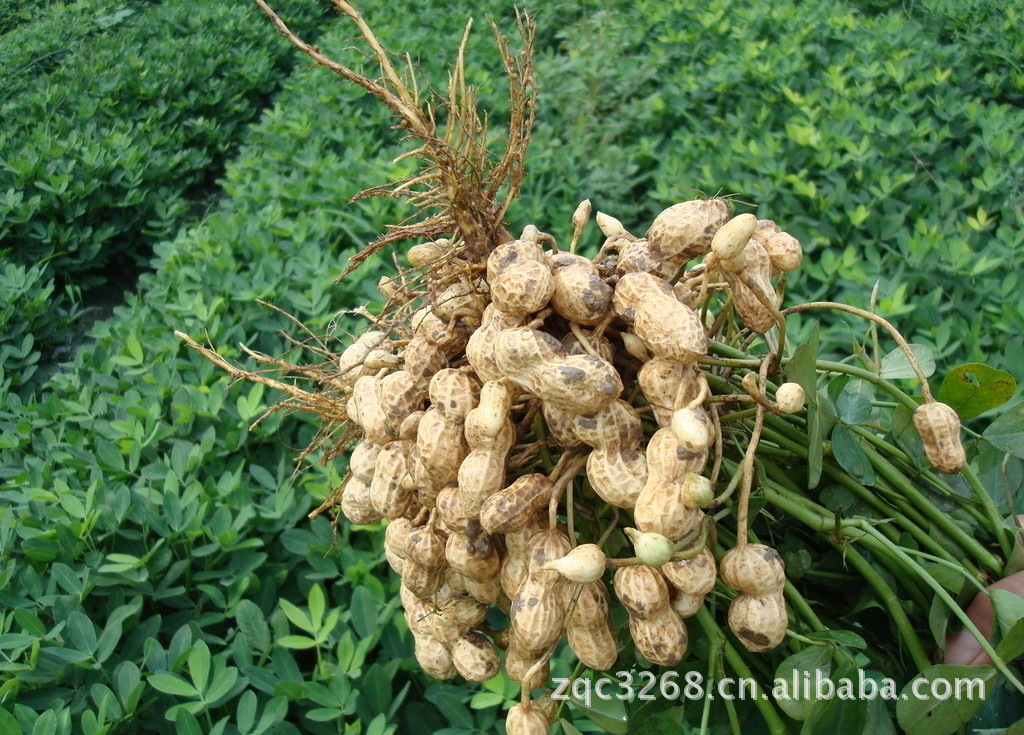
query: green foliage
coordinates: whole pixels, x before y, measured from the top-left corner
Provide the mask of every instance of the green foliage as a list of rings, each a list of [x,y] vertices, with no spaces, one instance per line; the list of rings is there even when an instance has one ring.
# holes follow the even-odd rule
[[[844,2],[756,4],[714,0],[697,8],[685,2],[590,3],[576,21],[560,23],[557,47],[542,50],[538,65],[543,109],[527,167],[522,205],[512,212],[518,223],[534,222],[566,236],[574,204],[585,196],[641,233],[659,210],[696,192],[735,194],[738,209],[774,219],[803,242],[808,256],[790,284],[791,300],[827,298],[867,307],[872,283],[881,282],[877,309],[946,363],[991,361],[1022,379],[1024,314],[1018,294],[1024,245],[1024,147],[1019,143],[1024,120],[1019,104],[1024,85],[1019,69],[1024,32],[1019,9],[985,1],[909,3],[880,3],[867,14]],[[832,317],[823,338],[824,351],[848,353],[850,337],[843,318]],[[798,340],[807,332],[793,325]]]
[[[18,26],[31,21],[42,15],[49,15],[59,11],[63,4],[63,0],[0,0],[0,35],[6,34]]]
[[[49,373],[46,369],[39,370],[42,354],[51,355],[72,343],[78,334],[76,324],[83,314],[77,300],[77,290],[68,290],[69,298],[57,301],[54,297],[55,284],[42,265],[27,267],[0,260],[0,331],[4,336],[0,349],[0,396],[12,390],[23,396],[43,382]]]
[[[122,272],[147,262],[150,243],[171,236],[208,194],[224,160],[235,150],[239,133],[251,122],[277,87],[281,73],[295,61],[295,53],[266,28],[255,6],[220,3],[194,3],[174,0],[139,11],[102,2],[70,8],[55,22],[3,37],[4,53],[21,87],[0,104],[5,125],[0,137],[0,242],[17,246],[11,255],[29,266],[47,258],[59,282],[86,284],[110,264]],[[306,2],[284,2],[283,12],[307,30],[316,26],[322,10]],[[44,75],[33,60],[53,57],[45,51],[57,42],[56,52],[73,48],[74,54],[56,54],[63,63]],[[118,32],[89,35],[96,26]]]

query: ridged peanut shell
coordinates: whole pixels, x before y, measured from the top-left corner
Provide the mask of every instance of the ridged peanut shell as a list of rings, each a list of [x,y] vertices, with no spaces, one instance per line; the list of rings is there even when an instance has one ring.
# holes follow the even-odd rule
[[[704,326],[697,313],[672,296],[644,301],[635,309],[634,332],[644,343],[653,355],[670,359],[683,364],[689,364],[706,354],[708,344]]]
[[[597,627],[606,624],[609,620],[609,612],[607,587],[604,582],[600,580],[592,583],[581,585],[579,595],[567,622],[570,627],[580,627],[584,628]]]
[[[592,628],[569,627],[567,631],[569,645],[581,663],[588,668],[599,671],[609,670],[613,667],[618,657],[618,640],[609,622]]]
[[[490,295],[493,304],[506,313],[519,318],[538,311],[546,306],[554,293],[555,283],[549,266],[545,263],[530,260],[520,262],[502,272],[490,285]]]
[[[477,581],[461,575],[465,590],[475,599],[487,605],[495,604],[500,600],[503,592],[502,583],[500,577],[492,578],[482,582]]]
[[[428,386],[426,381],[416,378],[406,371],[402,370],[388,374],[381,381],[381,403],[386,419],[393,430],[394,435],[398,437],[400,428],[406,419],[412,414],[422,408],[428,394]]]
[[[387,443],[397,435],[397,429],[389,425],[381,400],[381,381],[376,376],[366,375],[356,380],[353,386],[353,390],[347,406],[348,417],[360,426],[366,439],[376,444],[382,445]]]
[[[631,617],[642,619],[651,619],[658,615],[669,607],[669,598],[668,587],[664,578],[658,569],[641,565],[620,567],[614,575],[613,584],[616,595]]]
[[[532,650],[543,650],[560,638],[564,630],[565,614],[564,600],[562,592],[563,585],[556,573],[554,580],[545,573],[532,572],[524,580],[512,601],[510,610],[511,628],[517,639],[525,647]]]
[[[663,254],[690,260],[709,252],[714,234],[728,220],[731,213],[731,206],[727,200],[717,198],[706,200],[691,200],[675,204],[662,211],[652,223],[645,236],[648,241]]]
[[[465,349],[466,357],[479,379],[486,382],[499,380],[504,377],[502,373],[498,368],[495,359],[495,342],[499,333],[519,325],[521,321],[519,317],[508,314],[500,310],[492,303],[485,308],[481,324],[470,336]]]
[[[439,641],[431,636],[422,635],[415,636],[414,653],[417,661],[426,674],[438,679],[449,679],[455,676],[456,670],[452,659],[450,650]]]
[[[554,289],[551,299],[551,305],[558,314],[570,321],[585,326],[593,326],[600,322],[611,308],[613,290],[598,274],[596,268],[591,261],[583,257],[568,253],[558,253],[550,259],[554,274],[553,281]]]
[[[429,569],[445,566],[445,540],[438,535],[431,526],[425,525],[410,529],[407,534],[403,557],[413,562]]]
[[[550,669],[548,660],[544,657],[545,651],[536,651],[525,647],[518,641],[513,633],[506,653],[505,668],[507,676],[525,689],[532,690],[545,686],[548,682],[550,677]],[[538,663],[536,670],[530,675],[529,671]]]
[[[527,523],[537,510],[547,506],[553,489],[553,483],[543,474],[536,473],[518,477],[512,484],[487,498],[481,506],[480,515],[480,523],[484,531],[490,534],[505,534],[518,529]]]
[[[500,558],[490,537],[485,535],[469,538],[456,532],[449,536],[446,544],[445,555],[449,564],[468,578],[480,582],[485,582],[497,576],[500,571]]]
[[[374,508],[385,518],[392,519],[411,514],[418,504],[414,488],[407,487],[403,482],[410,469],[408,458],[409,447],[407,442],[395,441],[384,446],[377,457],[375,473],[370,486],[370,499]]]
[[[708,455],[707,451],[696,453],[690,452],[679,445],[670,427],[657,430],[648,442],[646,450],[646,459],[649,478],[673,482],[682,482],[688,473],[700,474],[704,469]]]
[[[575,415],[572,420],[572,430],[577,437],[590,446],[607,450],[636,449],[643,440],[643,429],[641,417],[635,408],[623,400],[615,400],[599,411],[588,414]]]
[[[630,325],[634,324],[637,308],[644,302],[652,299],[667,298],[674,298],[671,288],[665,280],[644,272],[627,273],[619,279],[615,286],[613,297],[613,307],[616,314]]]
[[[540,572],[547,563],[562,558],[571,551],[572,547],[568,536],[561,531],[556,529],[548,529],[535,535],[529,545],[528,555],[529,569],[530,574]],[[542,573],[546,575],[554,574],[553,580],[558,578],[557,572],[546,571]]]
[[[543,710],[532,702],[519,702],[510,709],[507,715],[505,724],[507,735],[548,735],[549,727],[549,721]]]
[[[765,595],[781,592],[785,585],[786,580],[783,560],[777,550],[762,544],[746,544],[745,546],[733,548],[724,554],[719,564],[719,572],[723,580],[729,587],[742,593],[754,595]]]
[[[378,521],[383,517],[373,506],[370,496],[370,487],[352,475],[346,483],[342,491],[341,508],[343,515],[352,523],[356,525],[367,525]]]
[[[697,555],[689,559],[668,562],[661,567],[661,571],[670,584],[675,588],[689,595],[696,596],[702,596],[708,594],[713,588],[718,575],[714,557],[710,550],[705,548]]]
[[[788,617],[782,593],[764,595],[741,594],[734,598],[730,605],[728,616],[729,627],[736,635],[744,647],[753,652],[765,652],[778,646],[784,638],[788,625]]]
[[[800,243],[795,237],[784,231],[772,220],[758,220],[755,232],[756,236],[764,246],[770,258],[774,270],[781,272],[789,272],[798,268],[802,260],[802,248]]]
[[[959,472],[966,461],[966,454],[960,438],[960,424],[959,417],[953,409],[944,403],[933,401],[921,405],[915,411],[913,418],[915,427],[921,436],[926,456],[930,464],[943,473],[952,474]]]
[[[663,610],[647,619],[638,618],[631,616],[629,622],[630,633],[638,651],[651,663],[663,666],[674,666],[680,662],[685,655],[688,647],[688,637],[686,627],[679,615],[667,605]]]
[[[660,534],[672,541],[676,541],[699,527],[704,514],[686,505],[680,482],[649,479],[634,506],[634,517],[636,528],[643,532]]]
[[[480,385],[472,376],[462,370],[446,368],[433,375],[429,382],[428,394],[432,407],[450,418],[463,418],[478,404],[480,393]]]
[[[641,493],[647,480],[647,464],[642,453],[632,450],[613,450],[595,449],[587,458],[587,476],[595,492],[605,501],[617,507],[628,509],[632,509]]]
[[[469,632],[456,641],[451,650],[453,664],[460,675],[470,681],[481,682],[486,681],[496,676],[500,669],[501,662],[491,643],[481,633]]]
[[[370,441],[363,441],[354,448],[349,458],[349,470],[351,474],[365,484],[369,485],[372,480],[376,467],[376,462],[381,446]]]
[[[474,537],[480,533],[479,521],[467,513],[463,505],[457,485],[448,485],[441,490],[436,497],[435,506],[439,519],[452,531],[468,537]]]

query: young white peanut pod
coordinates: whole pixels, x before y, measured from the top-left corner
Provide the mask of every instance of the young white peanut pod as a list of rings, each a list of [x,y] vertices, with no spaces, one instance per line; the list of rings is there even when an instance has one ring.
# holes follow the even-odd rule
[[[453,663],[458,673],[469,681],[482,682],[491,679],[498,674],[501,666],[500,660],[491,643],[481,634],[474,632],[470,632],[465,634],[456,641],[451,650]]]
[[[445,540],[439,536],[429,524],[410,529],[406,535],[406,542],[404,548],[404,558],[429,569],[442,568],[445,564]]]
[[[567,622],[570,627],[587,628],[594,628],[608,623],[609,619],[608,592],[605,583],[599,580],[588,584],[581,585],[579,595]]]
[[[647,481],[647,465],[643,453],[629,449],[622,450],[597,448],[587,458],[587,476],[595,492],[605,501],[619,508],[633,509]]]
[[[712,238],[711,249],[715,256],[721,260],[732,260],[741,254],[755,231],[757,224],[757,218],[752,214],[746,213],[735,216],[720,227]]]
[[[639,360],[643,363],[647,363],[651,358],[650,352],[639,338],[629,332],[624,332],[620,335],[624,346],[628,353]]]
[[[575,583],[584,584],[595,582],[603,576],[605,569],[606,556],[596,544],[584,544],[578,546],[566,555],[558,559],[549,561],[543,565],[543,569],[556,571],[568,580]]]
[[[675,666],[685,656],[688,646],[688,639],[686,627],[681,618],[670,606],[667,605],[657,613],[647,618],[642,618],[631,616],[629,620],[629,630],[639,652],[653,664],[664,666]]]
[[[662,253],[678,260],[682,263],[710,252],[714,233],[727,222],[731,213],[731,205],[726,199],[712,199],[708,200],[692,200],[675,204],[662,211],[655,219],[644,237]]]
[[[480,523],[484,531],[490,534],[498,533],[503,534],[516,530],[526,524],[537,510],[547,506],[553,489],[551,481],[544,474],[531,474],[519,477],[508,487],[490,496],[483,502],[480,512]]]
[[[687,504],[688,497],[683,494],[682,483],[655,478],[649,475],[648,480],[636,502],[634,509],[634,517],[638,530],[646,534],[654,534],[673,542],[698,529],[704,514]],[[654,555],[658,546],[647,539],[644,547],[652,550],[648,554]],[[638,545],[636,554],[642,556]],[[667,553],[671,555],[671,543]],[[634,545],[640,543],[634,540]]]
[[[614,629],[606,620],[603,624],[592,628],[570,627],[567,630],[569,645],[581,663],[588,668],[598,671],[606,671],[613,667],[618,657],[618,642]]]
[[[597,225],[606,237],[610,237],[615,236],[633,239],[633,236],[626,230],[621,222],[614,217],[598,211],[595,218]]]
[[[916,409],[913,418],[915,427],[921,436],[926,456],[930,464],[941,472],[953,475],[961,470],[966,461],[966,454],[960,438],[960,421],[958,415],[951,407],[941,402],[931,401],[923,404]]]
[[[414,653],[417,661],[426,674],[438,679],[450,679],[457,673],[452,660],[450,650],[434,637],[425,635],[415,636]]]
[[[501,565],[500,558],[492,540],[489,536],[481,535],[471,539],[454,532],[448,538],[446,544],[445,555],[449,564],[468,578],[481,583],[486,582],[499,574]]]
[[[475,409],[474,420],[481,434],[491,437],[496,437],[506,425],[506,421],[514,399],[514,394],[519,392],[513,388],[513,383],[505,378],[485,382],[481,389],[479,401]]]
[[[597,269],[589,259],[569,253],[562,252],[554,255],[550,260],[554,275],[553,279],[554,289],[551,298],[551,305],[558,314],[571,322],[586,326],[597,325],[611,309],[613,290],[598,274]]]
[[[680,496],[683,503],[686,507],[696,510],[705,507],[711,503],[714,498],[714,487],[709,479],[698,474],[690,472],[684,476],[680,489]]]
[[[575,228],[581,229],[589,222],[592,212],[592,203],[588,198],[579,203],[572,216],[571,222]]]
[[[742,273],[732,273],[723,267],[725,279],[730,285],[734,307],[744,325],[758,334],[763,334],[776,324],[775,311],[770,305],[774,304],[776,297],[774,288],[770,281],[771,263],[764,248],[756,238],[752,238],[744,251]],[[744,279],[748,279],[764,299],[759,298]]]
[[[644,564],[650,567],[659,567],[669,561],[673,552],[673,543],[668,537],[656,532],[642,532],[634,528],[626,527],[624,531],[634,546],[637,558]]]
[[[782,591],[786,581],[784,563],[777,550],[762,544],[747,544],[741,547],[736,547],[730,550],[722,557],[719,568],[722,579],[730,587],[742,593],[754,595],[767,595]]]
[[[671,428],[676,439],[680,446],[691,452],[703,452],[709,447],[713,439],[714,429],[711,421],[706,412],[699,408],[684,408],[676,411],[672,414]]]
[[[546,564],[566,556],[572,549],[571,543],[567,535],[558,529],[547,529],[536,534],[531,540],[527,552],[530,574],[534,574],[557,582],[561,579],[557,572],[545,570]]]
[[[664,578],[658,569],[650,566],[637,565],[618,568],[614,576],[613,585],[617,596],[632,618],[650,619],[669,607],[668,587]]]
[[[790,272],[799,267],[803,256],[801,244],[795,237],[781,230],[773,220],[758,220],[755,234],[764,246],[770,257],[773,269],[780,272]]]
[[[744,647],[753,652],[763,652],[773,649],[783,641],[788,627],[788,617],[783,596],[781,592],[775,594],[759,595],[741,594],[734,598],[729,607],[728,618],[729,627],[736,635]]]
[[[370,351],[364,360],[363,365],[370,370],[378,370],[383,368],[392,369],[396,367],[401,363],[401,359],[397,356],[386,350],[378,348]]]
[[[709,593],[713,588],[718,575],[713,553],[705,547],[701,552],[692,558],[674,561],[670,561],[661,567],[661,571],[672,586],[680,591],[689,595],[701,597]]]
[[[344,516],[352,523],[356,525],[367,525],[378,521],[383,517],[372,505],[369,485],[352,475],[346,483],[343,490],[341,500],[341,509]]]
[[[560,576],[555,574],[553,579],[542,572],[528,574],[511,602],[510,614],[512,631],[523,646],[535,651],[545,649],[560,638],[564,630],[565,610],[562,591],[563,583]]]
[[[776,392],[776,404],[781,411],[786,414],[791,414],[799,412],[804,408],[805,402],[805,392],[801,385],[791,382],[781,384]]]

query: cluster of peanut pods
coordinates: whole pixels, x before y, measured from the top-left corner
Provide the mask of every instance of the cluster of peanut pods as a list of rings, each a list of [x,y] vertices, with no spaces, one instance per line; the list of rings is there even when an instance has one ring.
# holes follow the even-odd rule
[[[336,385],[349,393],[347,412],[364,437],[352,452],[340,503],[344,516],[357,525],[387,519],[386,556],[402,580],[401,598],[420,664],[431,676],[485,681],[502,669],[527,691],[546,685],[549,659],[564,636],[583,665],[599,671],[615,666],[620,646],[609,616],[608,577],[629,618],[629,631],[637,651],[653,664],[672,666],[684,657],[689,643],[684,619],[695,614],[719,577],[738,593],[729,610],[729,625],[747,649],[764,652],[779,644],[787,628],[783,563],[775,551],[743,540],[717,564],[712,550],[697,542],[715,490],[705,470],[718,433],[706,403],[712,393],[697,360],[708,352],[708,323],[698,312],[710,288],[726,293],[737,320],[754,333],[764,333],[779,320],[773,278],[800,265],[801,245],[772,222],[746,214],[732,217],[729,201],[713,199],[681,202],[660,213],[643,238],[631,235],[616,219],[597,213],[605,241],[593,260],[573,252],[592,211],[585,201],[573,216],[575,234],[568,252],[534,227],[491,251],[485,266],[462,257],[458,243],[444,240],[416,245],[407,254],[412,267],[399,278],[381,280],[382,294],[411,308],[406,317],[364,334],[340,356]],[[622,522],[599,539],[576,538],[571,521],[574,508],[596,511],[616,507]],[[509,733],[546,732],[550,709],[527,699],[509,713]],[[627,531],[637,556],[607,560],[601,546],[609,533]],[[800,411],[804,402],[801,388],[788,382],[771,398],[782,413]],[[413,297],[411,275],[420,274]],[[541,467],[539,449],[551,460]]]

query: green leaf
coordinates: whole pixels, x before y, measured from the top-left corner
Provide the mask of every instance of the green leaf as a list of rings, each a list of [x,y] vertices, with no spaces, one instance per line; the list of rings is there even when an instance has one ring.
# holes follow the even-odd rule
[[[785,713],[796,720],[804,720],[808,715],[815,698],[815,683],[819,672],[822,679],[829,678],[831,667],[832,648],[824,646],[809,646],[783,660],[775,672],[776,687],[775,692],[776,702]]]
[[[818,632],[808,633],[807,638],[815,640],[829,641],[852,648],[861,649],[866,648],[866,642],[862,637],[850,630],[827,630]]]
[[[850,424],[861,424],[870,420],[873,407],[874,391],[873,386],[865,381],[857,379],[852,379],[845,383],[838,395],[832,399],[835,402],[840,420]]]
[[[910,457],[918,469],[929,469],[930,465],[924,453],[923,444],[921,437],[913,423],[913,412],[901,403],[893,411],[891,430],[892,435],[896,442]]]
[[[250,731],[255,721],[255,717],[257,712],[257,699],[255,693],[250,690],[246,690],[239,698],[236,713],[236,724],[239,730],[240,735],[247,735]]]
[[[195,716],[184,708],[177,708],[175,719],[176,732],[180,735],[204,735],[202,728]]]
[[[87,653],[92,653],[96,650],[97,642],[97,637],[95,628],[92,622],[82,613],[77,611],[71,613],[68,617],[66,629],[70,640],[78,650]]]
[[[869,486],[875,483],[876,477],[873,467],[859,440],[848,427],[843,424],[837,424],[832,433],[832,453],[836,460],[843,469],[862,484]]]
[[[1006,635],[1011,629],[1015,625],[1024,618],[1024,597],[1008,590],[995,588],[990,591],[991,598],[998,629],[1001,635]]]
[[[150,675],[147,680],[150,685],[159,691],[168,694],[179,696],[195,698],[199,698],[199,691],[191,684],[178,675],[157,673]]]
[[[563,735],[582,735],[582,733],[570,722],[564,719],[560,719],[558,723],[560,725]]]
[[[886,380],[899,379],[909,379],[918,378],[902,349],[897,348],[882,358],[880,376]],[[915,357],[924,376],[928,377],[935,373],[935,362],[932,352],[928,347],[918,344],[910,344],[909,347],[911,352]]]
[[[1016,382],[1010,373],[979,363],[968,363],[957,367],[946,375],[938,392],[937,399],[953,408],[961,418],[966,419],[975,417],[1006,402],[1013,396],[1016,389]]]
[[[14,716],[5,709],[0,708],[0,735],[22,735],[22,728]]]
[[[350,604],[352,624],[359,636],[363,638],[369,638],[377,629],[378,606],[367,588],[360,586],[353,591]]]
[[[1019,402],[1009,409],[989,425],[983,434],[984,438],[991,443],[1001,451],[1014,456],[1024,458],[1024,402]]]
[[[237,668],[229,666],[215,674],[208,688],[204,692],[204,699],[211,704],[216,702],[228,694],[237,681],[239,672]]]
[[[319,585],[315,584],[311,589],[308,597],[309,611],[314,630],[315,631],[319,630],[323,621],[323,617],[325,609],[325,598],[324,591]]]
[[[316,630],[308,613],[302,610],[286,599],[279,599],[279,605],[293,625],[308,633],[315,634]]]
[[[810,708],[804,725],[801,729],[801,735],[835,735],[839,732],[843,735],[859,735],[864,732],[868,716],[868,700],[854,695],[853,699],[834,697],[815,701]]]
[[[296,635],[288,635],[277,639],[276,643],[286,648],[303,650],[302,649],[314,648],[318,643],[313,639],[306,636]]]
[[[590,720],[611,735],[625,735],[629,730],[629,724],[624,701],[614,696],[607,699],[591,696],[589,705],[582,699],[577,697],[570,686],[570,700]],[[587,691],[593,692],[593,681]]]
[[[469,730],[473,730],[474,722],[471,711],[453,694],[446,687],[435,685],[428,688],[425,693],[425,698],[436,706],[451,725]]]
[[[188,657],[187,664],[192,682],[198,691],[205,691],[209,677],[211,661],[211,656],[207,644],[201,640],[194,643]]]
[[[265,652],[271,645],[271,633],[262,611],[252,600],[243,599],[236,605],[235,616],[239,629],[250,645],[255,649]]]
[[[906,735],[950,735],[965,725],[982,706],[997,676],[997,670],[992,666],[967,666],[935,665],[924,670],[904,687],[896,706],[898,724],[906,731]],[[978,696],[978,689],[973,690],[973,699],[965,689],[957,690],[958,681],[981,682],[983,691],[982,696]],[[933,694],[932,686],[938,687]]]

